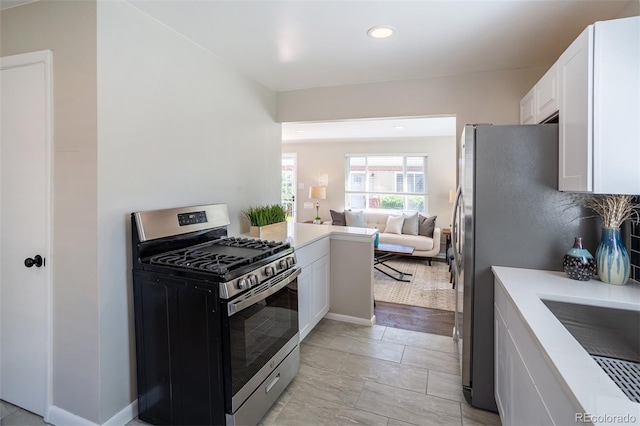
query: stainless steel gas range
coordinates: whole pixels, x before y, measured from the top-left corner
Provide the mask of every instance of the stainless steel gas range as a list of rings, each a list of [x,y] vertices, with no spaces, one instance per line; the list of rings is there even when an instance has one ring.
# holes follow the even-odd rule
[[[139,419],[154,424],[190,425],[201,424],[251,425],[258,422],[294,377],[299,367],[298,302],[297,277],[300,273],[293,250],[288,243],[228,237],[226,227],[230,224],[226,204],[217,204],[131,213],[134,307],[136,335],[138,401]]]

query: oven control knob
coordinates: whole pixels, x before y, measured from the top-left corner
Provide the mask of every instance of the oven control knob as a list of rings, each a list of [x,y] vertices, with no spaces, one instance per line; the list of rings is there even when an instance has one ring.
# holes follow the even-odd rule
[[[282,269],[287,269],[288,266],[287,261],[286,259],[281,259],[279,263],[279,268]]]
[[[247,279],[249,282],[249,287],[253,287],[257,285],[258,283],[258,279],[256,275],[251,274],[251,275],[248,276]]]
[[[275,275],[275,271],[274,267],[270,265],[265,268],[265,275],[268,277],[274,276]]]
[[[289,267],[293,267],[296,263],[296,261],[294,257],[291,257],[287,258],[287,264]]]
[[[248,278],[242,278],[238,280],[237,284],[237,288],[241,290],[249,289],[250,285]]]

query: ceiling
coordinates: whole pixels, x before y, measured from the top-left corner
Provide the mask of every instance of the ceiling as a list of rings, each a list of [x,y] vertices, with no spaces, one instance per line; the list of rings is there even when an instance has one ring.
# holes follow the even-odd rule
[[[281,91],[411,79],[505,69],[550,66],[586,26],[596,21],[614,18],[633,0],[569,0],[553,1],[531,0],[412,0],[359,1],[301,0],[224,1],[204,0],[127,0],[130,4],[177,31],[271,89]],[[455,139],[455,118],[434,118],[348,121],[313,123],[282,123],[283,142],[303,141],[396,138],[449,135]],[[367,36],[367,29],[389,24],[397,30],[391,38],[379,40]]]
[[[551,65],[577,35],[588,25],[596,21],[615,18],[632,0],[493,0],[411,0],[362,1],[346,0],[261,0],[257,1],[177,0],[126,0],[132,5],[172,28],[273,90],[279,91],[408,79],[486,71]],[[398,31],[389,39],[377,40],[367,36],[367,29],[381,25],[391,25]]]
[[[281,91],[410,79],[504,69],[550,66],[577,35],[588,25],[596,21],[614,18],[624,9],[638,0],[410,0],[288,0],[231,0],[126,0],[131,5],[181,34],[274,91]],[[359,136],[347,128],[348,122],[331,123],[296,123],[297,127],[283,125],[283,139],[288,140],[339,139],[347,135]],[[402,133],[395,128],[400,123],[367,121],[355,121],[363,138],[375,128],[378,137],[384,132],[414,136],[420,127],[423,134],[442,133],[443,120],[420,119],[405,123]],[[391,38],[380,40],[367,37],[367,29],[381,25],[392,25],[397,31]],[[0,0],[1,8],[13,7],[35,0]]]

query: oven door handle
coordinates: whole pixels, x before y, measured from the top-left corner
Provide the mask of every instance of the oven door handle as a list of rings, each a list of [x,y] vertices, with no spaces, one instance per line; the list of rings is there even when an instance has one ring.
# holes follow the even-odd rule
[[[271,281],[281,280],[264,290],[256,294],[251,294],[244,298],[240,297],[236,301],[228,303],[227,309],[229,317],[243,310],[248,307],[257,303],[285,287],[296,279],[301,272],[301,268],[294,268],[285,278],[275,277]]]

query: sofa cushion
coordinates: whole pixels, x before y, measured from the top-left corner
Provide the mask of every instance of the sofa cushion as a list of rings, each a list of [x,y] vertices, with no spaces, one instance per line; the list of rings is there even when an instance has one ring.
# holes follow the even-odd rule
[[[332,225],[341,226],[346,226],[346,220],[344,210],[343,212],[339,212],[331,210],[330,211],[330,212],[332,220]]]
[[[402,230],[402,234],[414,235],[418,235],[419,231],[418,220],[418,212],[411,214],[404,214],[404,220]]]
[[[364,215],[365,227],[370,228],[377,228],[381,232],[385,232],[386,223],[389,213],[371,212],[366,212]]]
[[[418,234],[422,236],[433,237],[433,233],[435,228],[435,223],[437,216],[433,216],[427,217],[420,215],[419,216],[418,220],[419,226]]]
[[[385,231],[387,233],[398,234],[402,234],[402,229],[404,221],[404,216],[396,215],[389,215],[386,222]]]
[[[385,232],[380,234],[379,238],[379,242],[389,244],[395,244],[414,247],[414,250],[419,251],[431,251],[434,247],[434,240],[431,238],[427,238],[423,236],[417,235],[418,236],[403,234],[399,235]]]
[[[365,227],[364,219],[363,215],[363,211],[351,211],[347,210],[344,212],[345,216],[346,226],[355,227]]]

